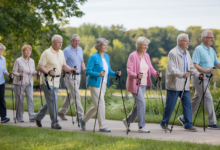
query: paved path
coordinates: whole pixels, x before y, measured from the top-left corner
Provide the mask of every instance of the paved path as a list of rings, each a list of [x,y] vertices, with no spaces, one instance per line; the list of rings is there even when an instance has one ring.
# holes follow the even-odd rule
[[[202,129],[204,128],[198,127],[198,132],[189,132],[185,130],[182,126],[174,126],[172,133],[168,132],[166,133],[160,128],[159,124],[150,123],[146,123],[146,128],[150,129],[150,133],[138,133],[138,127],[137,123],[135,123],[131,124],[131,131],[127,136],[125,128],[122,122],[123,121],[106,120],[106,123],[107,127],[113,131],[109,133],[104,133],[98,132],[98,123],[97,121],[96,132],[95,134],[100,133],[105,135],[120,136],[135,138],[150,139],[170,141],[183,141],[200,143],[204,143],[216,145],[220,145],[220,130],[209,130],[207,129],[205,133]],[[80,127],[79,129],[76,120],[75,116],[74,119],[75,123],[73,126],[70,116],[66,116],[68,119],[68,121],[64,121],[60,120],[60,125],[62,126],[62,130],[69,131],[87,132],[91,132],[93,131],[94,123],[94,119],[89,120],[86,125],[86,131],[82,131]],[[36,122],[29,122],[28,116],[28,112],[24,112],[24,123],[18,122],[15,124],[13,120],[13,115],[12,110],[7,110],[8,118],[9,116],[11,120],[8,124],[17,126],[30,127],[37,127],[35,123]],[[42,120],[42,124],[43,128],[45,128],[50,129],[50,125],[51,123],[49,115],[46,115],[44,119]]]

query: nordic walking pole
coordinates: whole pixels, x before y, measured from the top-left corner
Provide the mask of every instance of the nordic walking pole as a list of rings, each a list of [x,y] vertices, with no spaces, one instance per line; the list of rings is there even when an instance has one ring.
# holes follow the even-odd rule
[[[65,81],[65,85],[67,94],[70,107],[70,110],[72,119],[72,123],[74,126],[74,122],[72,112],[71,105],[70,101],[69,94],[66,81],[66,77],[64,80]],[[65,71],[63,71],[64,72],[63,75],[63,79],[65,76]]]
[[[104,76],[102,76],[101,84],[99,96],[98,103],[97,111],[94,125],[93,134],[95,131],[96,121],[98,112],[100,99],[101,95],[102,86],[104,78]],[[105,72],[105,70],[102,71]]]
[[[12,87],[11,86],[12,90],[12,101],[13,111],[13,115],[14,123],[16,123],[16,120],[14,112],[14,101],[13,88],[13,79],[15,78],[12,78],[12,74],[13,73],[9,74],[10,79],[9,83],[11,83]]]
[[[195,122],[198,114],[198,112],[200,108],[201,103],[205,95],[207,89],[209,85],[211,79],[213,75],[212,73],[209,78],[208,83],[206,87],[205,91],[203,91],[203,95],[198,108],[195,118],[193,124],[193,126]],[[215,69],[215,67],[212,68]],[[203,81],[203,83],[204,83],[204,82]],[[203,90],[204,90],[204,89],[203,88]]]
[[[41,90],[40,78],[39,72],[39,70],[37,73],[37,78],[39,81],[39,85],[40,91],[41,103],[43,107],[42,95]]]
[[[182,99],[183,95],[185,91],[185,88],[187,81],[188,78],[185,79],[184,87],[182,92],[181,97],[179,101],[177,109],[175,115],[172,125],[170,131],[171,134],[173,127],[177,113],[178,113],[179,106]],[[189,72],[188,70],[187,72]]]
[[[120,76],[117,75],[116,80],[119,79],[119,84],[120,86],[122,99],[125,113],[126,119],[127,124],[128,124],[127,115],[126,111],[125,104],[123,96],[121,84],[120,80]],[[126,133],[127,133],[127,136],[129,131],[130,131],[129,127],[129,125]],[[120,69],[116,70],[119,71],[120,71]]]
[[[133,107],[131,116],[129,120],[128,129],[129,127],[131,122],[132,116],[133,118],[134,107],[136,106],[136,102],[137,96],[139,92],[139,88],[141,83],[141,79],[138,78],[136,85],[138,85],[138,89],[135,100]],[[144,74],[140,72],[140,73],[137,74]],[[127,134],[128,136],[128,132],[127,130]],[[127,121],[127,118],[126,119]]]
[[[75,102],[76,110],[76,114],[78,121],[78,127],[80,128],[79,120],[78,113],[77,109],[78,111],[77,107],[76,94],[76,84],[75,86],[76,79],[76,74],[74,75],[73,73],[72,76],[73,79],[73,74],[74,76],[74,86],[75,98]],[[76,68],[76,66],[73,67]]]
[[[22,86],[23,78],[24,77],[20,76],[21,85],[20,86],[20,92],[19,97],[18,106],[16,108],[16,117],[17,119],[17,114],[19,106],[20,100],[21,90]],[[22,72],[23,74],[23,71]]]
[[[161,77],[158,76],[159,84],[160,85],[161,97],[163,110],[163,119],[165,119],[164,105],[163,101],[162,88]],[[165,134],[167,130],[168,129],[165,129]],[[165,125],[166,127],[166,122]],[[160,73],[159,71],[158,73]]]
[[[84,109],[86,113],[86,101],[87,89],[87,82],[88,74],[86,74],[86,83],[85,96],[85,106]]]
[[[203,119],[204,127],[203,128],[205,133],[205,115],[204,108],[205,110],[204,105],[204,96],[203,99]],[[202,91],[204,91],[204,81],[202,79]]]

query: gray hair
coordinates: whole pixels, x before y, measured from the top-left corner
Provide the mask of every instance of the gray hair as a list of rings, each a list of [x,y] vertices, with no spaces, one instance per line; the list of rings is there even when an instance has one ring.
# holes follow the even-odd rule
[[[76,34],[73,34],[70,38],[70,40],[72,40],[76,37],[78,37],[80,40],[80,36]]]
[[[136,45],[135,43],[137,50],[138,48],[138,46],[144,43],[145,43],[149,44],[150,42],[150,40],[145,37],[141,36],[137,38],[136,43]]]
[[[6,48],[1,42],[0,44],[3,48],[4,51]]]
[[[208,33],[212,33],[212,34],[214,33],[210,30],[206,30],[202,32],[201,35],[201,40],[203,40],[203,37],[207,37],[208,35]]]
[[[52,38],[52,42],[58,39],[62,39],[63,42],[63,39],[61,35],[54,35]]]
[[[109,43],[107,42],[109,41],[104,38],[98,38],[96,41],[95,48],[96,50],[100,50],[100,47],[105,43]]]
[[[181,41],[185,39],[183,38],[186,37],[188,38],[188,34],[182,33],[178,35],[177,40],[177,45],[179,45],[178,41],[181,40]]]

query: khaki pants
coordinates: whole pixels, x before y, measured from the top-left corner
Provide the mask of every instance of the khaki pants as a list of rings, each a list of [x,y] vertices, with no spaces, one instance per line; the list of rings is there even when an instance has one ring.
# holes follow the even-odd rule
[[[90,90],[93,103],[93,107],[83,116],[82,120],[85,122],[86,122],[96,114],[98,105],[99,96],[100,92],[100,88],[95,87],[91,86],[89,86]],[[100,99],[99,103],[98,118],[99,128],[102,129],[106,127],[105,122],[105,105],[104,96],[106,88],[106,83],[105,81],[102,85],[102,87]]]
[[[59,109],[59,113],[66,114],[69,108],[71,103],[74,102],[76,112],[76,114],[77,112],[79,117],[83,116],[84,112],[84,111],[81,104],[81,99],[79,91],[80,84],[80,80],[81,76],[80,75],[76,75],[76,80],[74,80],[74,74],[72,78],[72,74],[66,74],[65,78],[68,89],[69,98],[68,95],[66,96],[65,101],[61,108]],[[76,110],[76,106],[75,102],[77,102],[77,108]],[[75,93],[76,95],[76,101],[75,98]],[[74,81],[75,83],[75,88],[74,85]]]

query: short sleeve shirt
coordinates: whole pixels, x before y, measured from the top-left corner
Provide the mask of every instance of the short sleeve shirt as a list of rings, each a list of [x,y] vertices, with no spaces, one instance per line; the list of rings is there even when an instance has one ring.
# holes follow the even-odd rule
[[[76,74],[77,73],[81,73],[81,63],[84,61],[83,56],[83,51],[81,47],[77,47],[77,49],[74,49],[71,44],[70,46],[65,48],[63,51],[66,63],[69,67],[73,68],[75,65],[77,68]]]
[[[209,69],[220,63],[220,61],[219,61],[215,52],[213,48],[211,47],[208,49],[202,42],[202,44],[196,47],[193,53],[192,60],[195,63],[202,67],[202,68]],[[207,74],[208,76],[211,74]]]
[[[62,50],[59,50],[59,52],[56,52],[52,47],[51,45],[51,47],[43,52],[41,56],[38,64],[43,66],[47,69],[49,70],[53,70],[53,68],[56,68],[56,75],[61,75],[62,67],[63,65],[67,65],[66,64],[63,52]],[[52,86],[59,88],[57,87],[59,87],[59,83],[60,77],[55,77],[54,80],[54,84],[52,80],[51,82],[51,77],[47,76],[49,77],[47,77],[49,85]],[[41,77],[41,84],[42,84],[46,83],[44,81],[44,75],[42,72]]]
[[[6,66],[6,61],[5,57],[1,56],[0,57],[0,85],[5,83],[4,75],[7,71]]]

